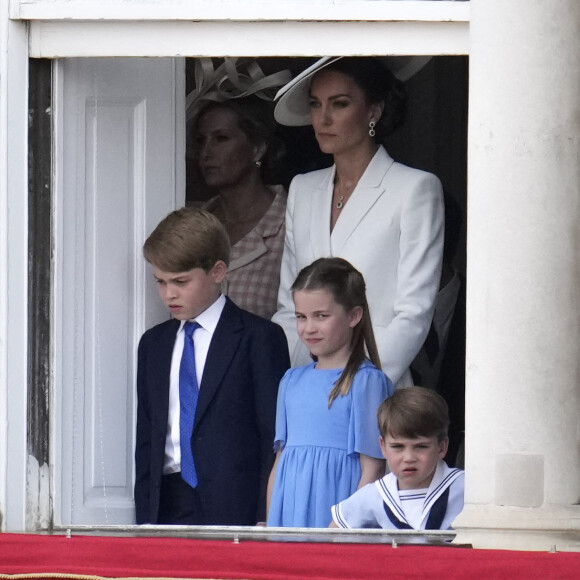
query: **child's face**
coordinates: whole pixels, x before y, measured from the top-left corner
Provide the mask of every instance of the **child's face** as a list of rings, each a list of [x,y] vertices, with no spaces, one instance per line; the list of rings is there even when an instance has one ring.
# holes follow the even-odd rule
[[[405,490],[427,488],[431,482],[439,459],[443,458],[447,451],[448,441],[447,437],[440,442],[437,437],[421,437],[415,438],[393,437],[387,434],[385,438],[380,437],[380,443],[383,455],[387,461],[390,470],[397,478],[399,489]]]
[[[358,306],[349,312],[341,305],[336,302],[329,291],[322,289],[318,290],[300,290],[294,292],[294,299],[297,322],[297,330],[298,334],[311,353],[318,358],[317,368],[341,368],[345,366],[350,354],[353,329],[362,318],[362,309]]]
[[[191,270],[177,273],[163,271],[154,266],[153,272],[158,285],[159,293],[162,300],[174,317],[179,320],[187,320],[195,318],[213,304],[220,294],[220,285],[225,275],[227,269],[224,262],[218,261],[207,274],[202,268],[195,268]]]

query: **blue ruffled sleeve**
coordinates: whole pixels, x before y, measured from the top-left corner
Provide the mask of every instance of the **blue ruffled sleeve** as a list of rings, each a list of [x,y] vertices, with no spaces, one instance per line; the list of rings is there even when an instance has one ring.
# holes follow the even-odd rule
[[[277,402],[276,423],[274,446],[274,452],[284,448],[287,438],[287,426],[286,403],[285,399],[286,395],[287,386],[289,382],[293,369],[289,369],[282,378],[279,386]]]
[[[351,388],[352,402],[348,438],[348,454],[358,453],[379,459],[383,458],[380,447],[379,440],[380,433],[378,428],[377,415],[378,408],[383,401],[394,392],[393,385],[386,375],[371,364],[363,364],[356,374]]]

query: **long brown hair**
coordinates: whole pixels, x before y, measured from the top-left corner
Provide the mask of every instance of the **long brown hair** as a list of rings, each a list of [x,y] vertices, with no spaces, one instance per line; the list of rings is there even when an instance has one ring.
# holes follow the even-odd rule
[[[369,359],[378,369],[382,369],[371,322],[366,295],[366,286],[362,274],[347,261],[341,258],[320,258],[301,270],[291,288],[292,292],[304,290],[327,290],[332,295],[334,300],[348,312],[358,306],[362,308],[362,318],[354,328],[351,340],[351,350],[347,363],[329,396],[329,407],[337,396],[343,396],[349,393],[355,375],[363,361]]]

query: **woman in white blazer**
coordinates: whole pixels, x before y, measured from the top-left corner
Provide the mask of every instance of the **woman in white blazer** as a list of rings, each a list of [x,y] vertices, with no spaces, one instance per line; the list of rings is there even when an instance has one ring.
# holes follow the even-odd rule
[[[444,212],[442,188],[437,176],[396,163],[378,141],[401,123],[404,116],[404,94],[401,83],[375,58],[331,58],[325,57],[305,71],[280,91],[275,116],[282,125],[312,125],[321,150],[333,155],[334,165],[329,168],[296,176],[290,186],[286,214],[286,229],[277,312],[272,319],[283,327],[288,339],[293,367],[311,362],[308,352],[297,336],[294,307],[290,288],[299,271],[319,257],[338,256],[350,261],[364,276],[373,324],[383,370],[398,387],[412,385],[409,366],[424,342],[431,322],[440,279],[444,230]]]

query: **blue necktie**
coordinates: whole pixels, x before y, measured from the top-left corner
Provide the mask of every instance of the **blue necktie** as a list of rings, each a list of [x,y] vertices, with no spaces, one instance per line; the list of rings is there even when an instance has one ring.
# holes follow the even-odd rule
[[[180,365],[179,380],[180,414],[181,477],[193,488],[197,487],[198,481],[192,451],[192,435],[199,390],[196,374],[193,334],[200,325],[196,322],[187,321],[184,326],[184,347]]]

